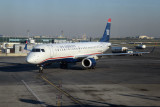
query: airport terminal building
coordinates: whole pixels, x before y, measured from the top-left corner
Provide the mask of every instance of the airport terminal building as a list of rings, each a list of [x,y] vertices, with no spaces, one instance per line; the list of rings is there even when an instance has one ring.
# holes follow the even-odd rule
[[[55,38],[39,37],[32,38],[22,37],[6,37],[0,36],[0,53],[19,53],[17,54],[22,53],[28,53],[28,51],[24,50],[25,44],[27,40],[28,42],[28,49],[32,49],[35,45],[39,44],[52,43],[68,43],[73,42],[67,38]]]

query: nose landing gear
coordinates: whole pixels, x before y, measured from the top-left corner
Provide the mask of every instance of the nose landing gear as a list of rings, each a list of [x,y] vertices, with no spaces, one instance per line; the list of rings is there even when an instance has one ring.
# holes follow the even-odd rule
[[[37,65],[39,68],[39,73],[43,73],[43,65]]]

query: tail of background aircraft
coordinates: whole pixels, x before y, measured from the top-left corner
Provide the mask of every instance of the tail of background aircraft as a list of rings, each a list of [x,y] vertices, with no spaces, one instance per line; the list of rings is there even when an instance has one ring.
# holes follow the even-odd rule
[[[31,50],[27,48],[28,42],[26,39],[26,43],[24,49],[25,50],[31,51]]]
[[[100,42],[109,42],[110,37],[110,33],[111,21],[111,17],[110,19],[109,17],[108,22],[105,29],[103,36],[100,40]]]
[[[26,39],[26,43],[24,49],[25,50],[27,50],[27,43],[28,41]]]

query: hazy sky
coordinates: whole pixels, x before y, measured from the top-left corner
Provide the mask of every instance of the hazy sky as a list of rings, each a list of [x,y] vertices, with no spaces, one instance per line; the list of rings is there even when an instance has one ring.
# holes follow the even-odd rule
[[[104,29],[106,25],[108,17],[112,19],[111,32],[111,37],[123,37],[132,36],[145,35],[157,37],[160,37],[160,0],[0,0],[0,34],[13,36],[16,35],[21,35],[26,36],[27,34],[26,32],[29,28],[31,35],[50,35],[55,36],[61,34],[61,30],[63,30],[65,36],[70,37],[81,37],[85,32],[88,37],[99,37],[103,35]]]

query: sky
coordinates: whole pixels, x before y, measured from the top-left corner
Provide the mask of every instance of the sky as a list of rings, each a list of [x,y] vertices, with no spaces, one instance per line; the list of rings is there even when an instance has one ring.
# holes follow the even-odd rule
[[[129,37],[143,35],[151,36],[156,37],[160,37],[160,0],[0,0],[0,35],[17,36],[27,36],[27,30],[29,30],[31,36],[40,35],[48,35],[52,37],[56,36],[61,35],[61,31],[63,30],[64,36],[71,38],[72,37],[80,37],[85,34],[89,37],[102,37],[106,25],[108,17],[112,19],[111,28],[111,37]]]

